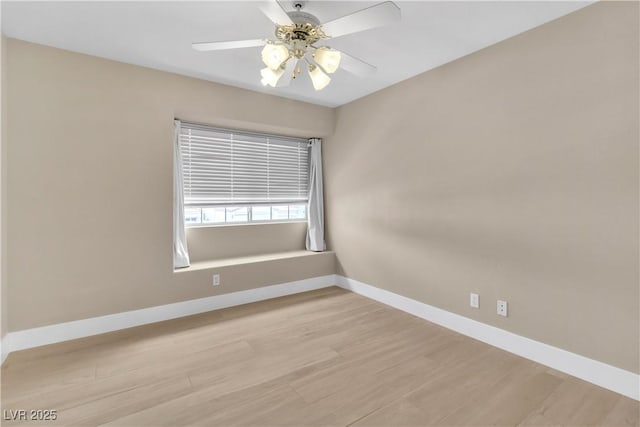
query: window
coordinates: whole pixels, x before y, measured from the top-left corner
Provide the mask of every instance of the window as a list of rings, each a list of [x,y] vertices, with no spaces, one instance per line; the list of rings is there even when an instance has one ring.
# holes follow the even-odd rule
[[[309,175],[309,152],[307,139],[257,134],[191,124],[182,122],[180,136],[180,147],[183,164],[183,176],[185,211],[185,222],[187,226],[234,224],[256,222],[306,221]]]

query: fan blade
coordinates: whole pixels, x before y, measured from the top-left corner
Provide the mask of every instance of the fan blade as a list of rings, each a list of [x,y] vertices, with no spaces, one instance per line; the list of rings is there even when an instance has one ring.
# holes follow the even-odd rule
[[[270,0],[264,2],[260,5],[260,9],[271,21],[277,25],[292,25],[293,22],[287,13],[276,0]]]
[[[400,20],[401,16],[399,7],[389,0],[370,7],[328,22],[321,26],[326,35],[332,38],[338,37],[373,28],[384,26]]]
[[[223,50],[241,48],[253,47],[262,46],[265,44],[265,40],[261,39],[255,39],[253,40],[231,41],[213,42],[193,43],[192,45],[193,49],[200,51],[206,51]]]
[[[363,77],[367,77],[373,75],[377,71],[376,67],[341,51],[340,67],[346,71],[358,76]]]
[[[288,86],[291,82],[293,74],[298,63],[298,59],[292,57],[287,63],[283,74],[276,85],[278,87],[284,87]]]

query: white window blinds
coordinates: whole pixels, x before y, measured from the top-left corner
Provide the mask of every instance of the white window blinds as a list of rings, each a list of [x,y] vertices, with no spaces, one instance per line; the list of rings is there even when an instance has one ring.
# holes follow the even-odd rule
[[[183,166],[184,198],[185,205],[200,206],[306,201],[308,197],[309,151],[307,139],[257,134],[185,123],[181,123],[180,144]]]

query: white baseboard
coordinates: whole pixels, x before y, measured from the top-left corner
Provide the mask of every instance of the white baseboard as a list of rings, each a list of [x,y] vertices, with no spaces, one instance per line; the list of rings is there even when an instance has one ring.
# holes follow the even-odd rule
[[[636,400],[640,400],[640,375],[546,344],[455,314],[435,307],[337,274],[335,282],[343,288],[406,312],[462,334],[560,371],[621,394]]]
[[[5,361],[8,355],[9,351],[9,334],[6,334],[0,341],[0,366]]]
[[[6,335],[2,345],[2,361],[11,352],[70,340],[157,322],[215,310],[328,287],[335,285],[335,275],[328,275],[303,280],[274,285],[187,301],[80,320],[13,332]]]
[[[637,400],[640,400],[640,375],[546,344],[482,323],[370,285],[338,275],[328,275],[308,279],[165,305],[41,327],[9,333],[1,341],[1,362],[11,352],[157,322],[303,292],[336,285],[486,343]]]

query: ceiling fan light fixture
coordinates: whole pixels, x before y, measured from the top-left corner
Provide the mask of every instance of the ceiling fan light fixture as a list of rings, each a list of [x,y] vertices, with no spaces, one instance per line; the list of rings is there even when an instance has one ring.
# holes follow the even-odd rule
[[[302,62],[308,63],[308,72],[316,92],[324,89],[331,81],[329,75],[335,73],[339,67],[352,74],[363,77],[368,77],[376,71],[375,67],[346,53],[335,50],[327,46],[317,46],[325,40],[391,24],[400,20],[401,16],[399,7],[390,0],[385,1],[324,23],[312,14],[302,10],[307,2],[306,0],[293,0],[294,11],[288,11],[278,2],[282,0],[262,0],[260,9],[275,26],[275,39],[260,39],[193,43],[192,47],[199,51],[211,51],[262,46],[261,58],[267,68],[261,70],[261,82],[263,86],[285,87],[300,74],[301,70],[297,65]]]
[[[340,64],[341,57],[341,53],[328,47],[318,47],[313,54],[315,62],[323,68],[325,72],[332,74],[337,70]]]
[[[268,85],[275,88],[279,80],[284,73],[284,69],[280,68],[276,70],[267,67],[262,69],[261,69],[260,73],[262,77],[261,82],[264,87]]]
[[[309,75],[312,81],[313,86],[316,91],[319,91],[323,89],[329,84],[331,80],[329,76],[322,71],[321,68],[312,64],[309,64],[308,71],[309,71]]]
[[[265,65],[274,71],[279,69],[284,62],[290,57],[289,50],[285,45],[279,44],[267,43],[262,51],[262,59]]]

